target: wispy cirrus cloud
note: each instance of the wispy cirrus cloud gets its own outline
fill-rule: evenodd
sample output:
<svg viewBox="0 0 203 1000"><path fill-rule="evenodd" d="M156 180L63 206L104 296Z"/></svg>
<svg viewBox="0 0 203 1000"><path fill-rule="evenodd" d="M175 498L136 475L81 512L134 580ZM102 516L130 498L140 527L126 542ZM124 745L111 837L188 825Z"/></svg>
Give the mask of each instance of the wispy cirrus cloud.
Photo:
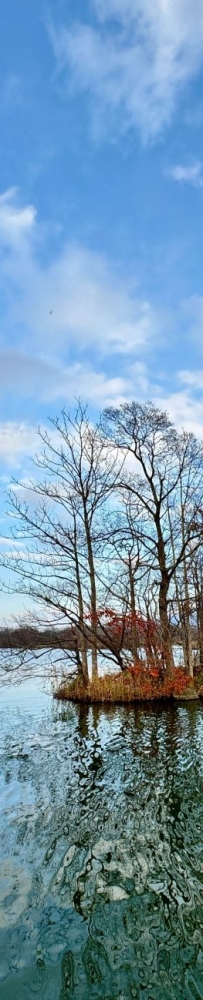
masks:
<svg viewBox="0 0 203 1000"><path fill-rule="evenodd" d="M203 165L200 161L190 165L185 165L177 164L172 167L168 172L171 177L176 181L180 183L187 183L195 187L199 188L203 188Z"/></svg>
<svg viewBox="0 0 203 1000"><path fill-rule="evenodd" d="M113 119L119 129L137 127L145 141L158 136L165 126L170 123L180 95L191 80L197 75L203 64L203 11L202 0L168 0L102 0L93 0L88 10L93 14L94 20L86 15L86 19L73 21L66 25L49 26L49 32L58 68L68 82L69 94L75 89L79 89L90 95L95 129L112 127Z"/></svg>

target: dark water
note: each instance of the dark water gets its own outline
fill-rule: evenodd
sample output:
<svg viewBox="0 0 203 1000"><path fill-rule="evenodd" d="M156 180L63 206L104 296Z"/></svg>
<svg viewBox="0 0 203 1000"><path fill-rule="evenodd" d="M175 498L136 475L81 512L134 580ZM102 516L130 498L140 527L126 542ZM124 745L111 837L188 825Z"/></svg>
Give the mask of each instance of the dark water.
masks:
<svg viewBox="0 0 203 1000"><path fill-rule="evenodd" d="M29 689L2 693L0 726L1 774L0 789L1 803L0 928L0 1000L29 1000L35 996L43 1000L86 1000L100 998L123 1000L199 1000L203 994L203 709L196 703L171 709L93 709L59 705L46 696Z"/></svg>

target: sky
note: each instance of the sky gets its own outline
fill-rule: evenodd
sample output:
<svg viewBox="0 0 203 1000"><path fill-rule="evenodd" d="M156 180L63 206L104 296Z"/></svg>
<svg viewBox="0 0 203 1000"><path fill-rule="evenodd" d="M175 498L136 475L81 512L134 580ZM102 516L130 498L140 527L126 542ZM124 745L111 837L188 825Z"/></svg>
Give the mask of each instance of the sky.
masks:
<svg viewBox="0 0 203 1000"><path fill-rule="evenodd" d="M6 491L13 475L21 480L29 475L31 457L37 449L37 425L47 426L48 417L58 415L63 406L71 410L78 396L89 403L92 420L104 406L130 399L151 400L167 411L175 424L202 436L203 416L203 293L202 272L203 246L203 0L101 0L34 0L12 0L2 5L0 45L0 119L1 141L0 184L0 367L1 376L0 421L1 545L4 541Z"/></svg>

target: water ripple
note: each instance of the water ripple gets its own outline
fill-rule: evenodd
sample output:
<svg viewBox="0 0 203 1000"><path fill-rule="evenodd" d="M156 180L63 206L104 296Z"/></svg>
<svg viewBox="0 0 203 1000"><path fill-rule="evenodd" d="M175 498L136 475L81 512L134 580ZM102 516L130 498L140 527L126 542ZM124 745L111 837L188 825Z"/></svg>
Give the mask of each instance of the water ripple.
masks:
<svg viewBox="0 0 203 1000"><path fill-rule="evenodd" d="M198 704L164 710L156 708L93 708L55 704L42 695L37 698L31 711L30 702L2 710L0 733L1 778L0 783L1 818L0 911L0 960L1 1000L28 1000L35 995L44 1000L86 1000L103 997L107 1000L164 1000L196 1000L203 997L203 856L202 833L203 809L203 710Z"/></svg>

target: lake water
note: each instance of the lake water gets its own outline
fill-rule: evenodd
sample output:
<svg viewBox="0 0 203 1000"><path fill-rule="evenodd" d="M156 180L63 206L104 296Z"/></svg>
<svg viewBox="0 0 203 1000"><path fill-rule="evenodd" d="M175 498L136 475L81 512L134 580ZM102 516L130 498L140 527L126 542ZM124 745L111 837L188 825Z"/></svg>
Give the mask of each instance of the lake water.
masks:
<svg viewBox="0 0 203 1000"><path fill-rule="evenodd" d="M28 1000L39 996L40 1000L97 1000L102 997L108 1000L199 1000L203 994L203 708L197 703L166 708L87 708L56 703L31 684L18 689L6 689L1 692L0 729L1 774L0 779L1 814L0 825L1 847L0 882L0 1000Z"/></svg>

